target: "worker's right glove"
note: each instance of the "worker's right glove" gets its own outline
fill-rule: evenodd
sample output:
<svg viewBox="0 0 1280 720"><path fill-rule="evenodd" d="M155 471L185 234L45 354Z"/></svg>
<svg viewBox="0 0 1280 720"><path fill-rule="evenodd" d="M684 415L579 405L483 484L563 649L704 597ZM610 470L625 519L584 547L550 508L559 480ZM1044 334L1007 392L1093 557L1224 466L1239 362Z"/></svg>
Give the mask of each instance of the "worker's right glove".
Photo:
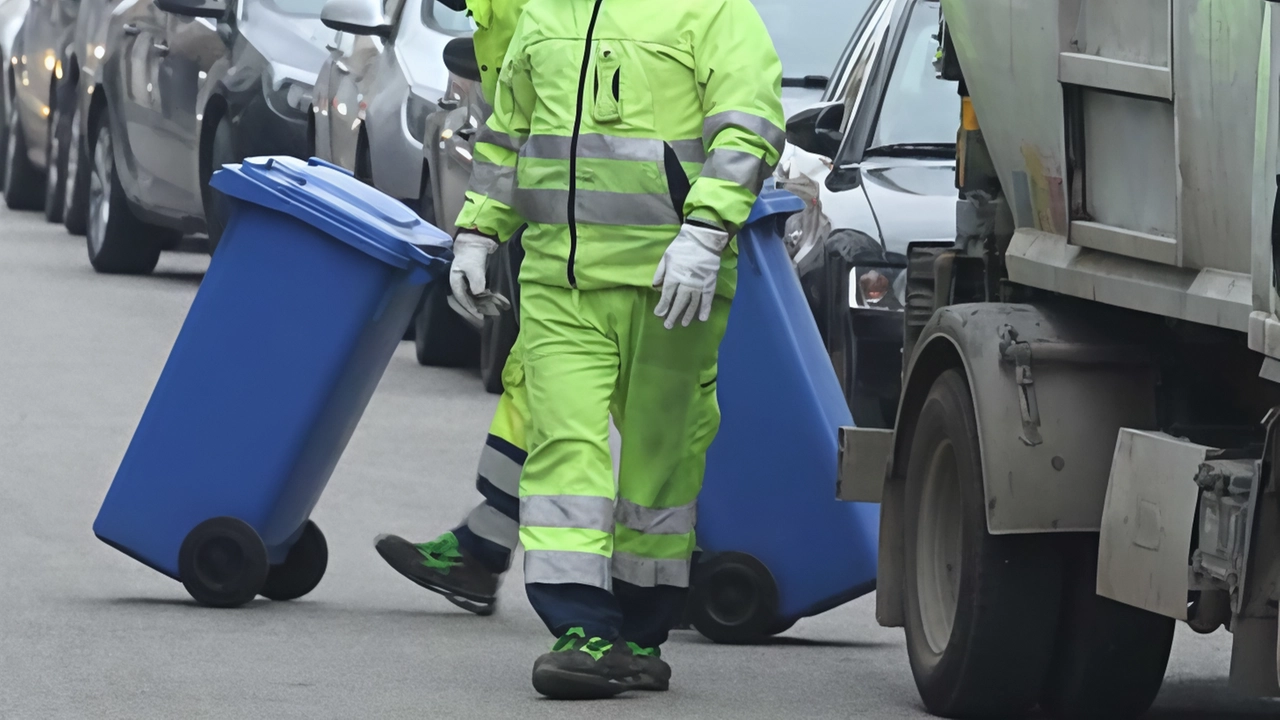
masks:
<svg viewBox="0 0 1280 720"><path fill-rule="evenodd" d="M664 318L664 326L671 330L677 321L687 328L696 316L701 321L706 321L710 314L721 264L721 255L729 240L729 234L717 228L698 224L686 223L664 253L654 278L653 285L662 289L661 295L654 314Z"/></svg>
<svg viewBox="0 0 1280 720"><path fill-rule="evenodd" d="M466 311L476 315L498 315L500 311L510 307L509 301L501 295L490 292L487 288L486 270L488 256L496 250L499 245L493 239L470 231L461 231L454 240L453 251L454 258L449 273L452 292L459 305Z"/></svg>

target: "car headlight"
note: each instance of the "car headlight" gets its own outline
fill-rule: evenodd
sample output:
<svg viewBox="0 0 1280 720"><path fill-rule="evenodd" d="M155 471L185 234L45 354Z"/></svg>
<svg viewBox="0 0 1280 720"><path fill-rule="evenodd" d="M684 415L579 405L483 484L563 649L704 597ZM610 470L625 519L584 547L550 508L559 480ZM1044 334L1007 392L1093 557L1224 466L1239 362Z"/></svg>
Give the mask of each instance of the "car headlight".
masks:
<svg viewBox="0 0 1280 720"><path fill-rule="evenodd" d="M856 309L891 311L902 311L905 306L905 291L906 275L905 268L895 267L853 267L850 276L850 307Z"/></svg>
<svg viewBox="0 0 1280 720"><path fill-rule="evenodd" d="M406 128L412 138L419 143L423 143L427 119L437 108L436 104L426 100L411 92L404 105L404 120Z"/></svg>
<svg viewBox="0 0 1280 720"><path fill-rule="evenodd" d="M278 85L263 85L268 105L276 114L287 117L298 116L304 116L308 113L312 100L313 89L311 85L297 80L289 79L282 79Z"/></svg>

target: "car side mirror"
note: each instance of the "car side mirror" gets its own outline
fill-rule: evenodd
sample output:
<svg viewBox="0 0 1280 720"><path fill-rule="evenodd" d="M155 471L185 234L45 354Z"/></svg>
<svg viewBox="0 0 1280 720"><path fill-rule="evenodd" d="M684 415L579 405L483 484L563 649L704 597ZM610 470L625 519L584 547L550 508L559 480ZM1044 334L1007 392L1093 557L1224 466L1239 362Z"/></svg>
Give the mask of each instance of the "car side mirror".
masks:
<svg viewBox="0 0 1280 720"><path fill-rule="evenodd" d="M834 158L837 154L843 138L840 128L844 118L844 105L840 103L830 103L809 108L794 115L787 123L786 132L788 142L802 150L829 158Z"/></svg>
<svg viewBox="0 0 1280 720"><path fill-rule="evenodd" d="M228 8L225 0L156 0L156 6L161 10L171 14L188 17L218 19L222 18L227 14Z"/></svg>
<svg viewBox="0 0 1280 720"><path fill-rule="evenodd" d="M389 20L383 12L381 3L376 0L330 0L324 6L321 13L321 20L324 25L335 30L361 36L376 36L384 38L390 37L393 28Z"/></svg>
<svg viewBox="0 0 1280 720"><path fill-rule="evenodd" d="M469 37L458 37L447 43L443 51L443 60L448 71L457 77L475 82L480 82L481 78L475 52L473 39Z"/></svg>

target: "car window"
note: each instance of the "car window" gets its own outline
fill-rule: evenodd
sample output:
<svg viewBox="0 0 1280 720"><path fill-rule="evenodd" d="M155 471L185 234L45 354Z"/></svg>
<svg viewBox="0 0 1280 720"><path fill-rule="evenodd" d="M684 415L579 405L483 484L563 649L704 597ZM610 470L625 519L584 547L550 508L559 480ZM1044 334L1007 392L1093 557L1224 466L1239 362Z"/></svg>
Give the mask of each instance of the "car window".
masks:
<svg viewBox="0 0 1280 720"><path fill-rule="evenodd" d="M868 148L909 145L954 145L959 122L960 102L955 83L939 79L933 63L938 47L936 37L939 21L939 4L931 0L923 0L915 5L888 81Z"/></svg>
<svg viewBox="0 0 1280 720"><path fill-rule="evenodd" d="M842 133L848 131L848 127L855 116L866 80L874 66L875 59L879 55L889 17L887 12L878 17L876 23L868 28L859 39L853 55L849 59L846 67L840 70L846 74L841 80L845 83L841 95L832 99L842 102L845 107L841 130Z"/></svg>
<svg viewBox="0 0 1280 720"><path fill-rule="evenodd" d="M468 13L455 11L434 0L422 0L422 23L428 27L448 34L462 36L474 32L475 26Z"/></svg>
<svg viewBox="0 0 1280 720"><path fill-rule="evenodd" d="M828 76L837 63L840 55L870 5L872 0L752 0L770 34L783 66L784 76L788 78L803 78L807 76Z"/></svg>

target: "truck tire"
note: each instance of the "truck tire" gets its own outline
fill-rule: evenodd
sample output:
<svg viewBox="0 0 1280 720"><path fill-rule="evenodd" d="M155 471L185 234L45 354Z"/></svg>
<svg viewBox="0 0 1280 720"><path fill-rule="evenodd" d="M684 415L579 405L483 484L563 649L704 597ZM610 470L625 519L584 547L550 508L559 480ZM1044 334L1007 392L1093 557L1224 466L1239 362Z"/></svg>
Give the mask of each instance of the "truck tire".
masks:
<svg viewBox="0 0 1280 720"><path fill-rule="evenodd" d="M959 370L950 369L938 376L914 421L906 470L904 525L905 628L909 660L918 689L928 711L940 716L978 718L1020 715L1037 704L1051 662L1062 588L1062 571L1049 537L1030 535L997 536L987 533L983 480L976 417L967 380Z"/></svg>
<svg viewBox="0 0 1280 720"><path fill-rule="evenodd" d="M1055 655L1041 701L1042 708L1052 717L1061 720L1128 720L1142 716L1154 701L1161 687L1171 650L1175 627L1174 620L1096 595L1098 535L1090 534L1086 536L1062 538L1067 547L1066 584Z"/></svg>
<svg viewBox="0 0 1280 720"><path fill-rule="evenodd" d="M19 117L18 104L15 98L9 102L8 134L6 156L4 193L6 205L10 210L40 210L44 195L43 190L44 178L28 157L28 147Z"/></svg>
<svg viewBox="0 0 1280 720"><path fill-rule="evenodd" d="M92 149L92 162L89 195L89 219L86 237L89 260L95 271L106 274L148 274L156 267L162 248L172 239L172 234L145 224L136 217L129 206L114 164L113 144L109 124L104 112Z"/></svg>

